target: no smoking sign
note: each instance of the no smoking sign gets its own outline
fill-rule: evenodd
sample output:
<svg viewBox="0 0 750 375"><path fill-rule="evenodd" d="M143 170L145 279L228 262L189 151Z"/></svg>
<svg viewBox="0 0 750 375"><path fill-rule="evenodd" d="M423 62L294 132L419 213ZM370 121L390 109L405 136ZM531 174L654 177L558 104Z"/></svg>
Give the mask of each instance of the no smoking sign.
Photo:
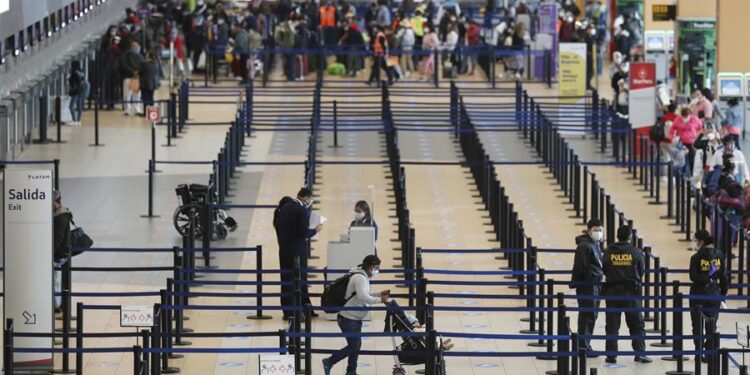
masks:
<svg viewBox="0 0 750 375"><path fill-rule="evenodd" d="M155 123L160 122L160 108L156 106L151 106L146 108L146 118L151 122Z"/></svg>

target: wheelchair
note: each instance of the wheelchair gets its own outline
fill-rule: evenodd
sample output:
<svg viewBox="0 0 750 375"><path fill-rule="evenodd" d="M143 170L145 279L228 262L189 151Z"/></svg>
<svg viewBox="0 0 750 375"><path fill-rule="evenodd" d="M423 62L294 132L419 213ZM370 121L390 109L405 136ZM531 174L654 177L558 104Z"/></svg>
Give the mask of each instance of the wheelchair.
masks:
<svg viewBox="0 0 750 375"><path fill-rule="evenodd" d="M208 186L199 184L181 184L175 189L179 205L175 210L173 216L173 223L175 228L180 235L185 236L189 234L191 223L191 215L193 215L196 238L202 238L204 231L204 216L206 211L207 205L216 203L217 199L216 193L210 194ZM214 239L225 239L229 233L237 229L237 223L232 217L228 216L224 210L218 209L209 210L213 216L212 221L213 226L212 231Z"/></svg>

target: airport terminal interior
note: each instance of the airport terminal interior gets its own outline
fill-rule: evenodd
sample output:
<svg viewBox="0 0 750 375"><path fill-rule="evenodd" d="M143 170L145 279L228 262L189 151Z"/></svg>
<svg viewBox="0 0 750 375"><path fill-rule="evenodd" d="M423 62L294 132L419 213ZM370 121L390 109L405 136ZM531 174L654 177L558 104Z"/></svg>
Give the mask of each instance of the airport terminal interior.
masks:
<svg viewBox="0 0 750 375"><path fill-rule="evenodd" d="M503 375L532 374L568 375L747 374L745 356L750 350L750 179L746 158L745 120L750 111L749 1L735 0L0 0L0 168L2 172L2 374L108 374Z"/></svg>

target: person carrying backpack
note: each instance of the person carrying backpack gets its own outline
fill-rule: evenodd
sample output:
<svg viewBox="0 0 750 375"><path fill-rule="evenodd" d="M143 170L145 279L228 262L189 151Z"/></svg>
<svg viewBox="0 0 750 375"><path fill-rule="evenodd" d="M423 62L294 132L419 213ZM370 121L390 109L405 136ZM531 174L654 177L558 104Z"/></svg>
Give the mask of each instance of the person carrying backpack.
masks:
<svg viewBox="0 0 750 375"><path fill-rule="evenodd" d="M68 94L70 97L69 108L71 115L72 122L69 124L77 126L82 124L80 123L83 110L83 104L84 98L88 93L86 89L87 84L83 70L82 72L80 61L76 60L71 63L71 71L68 77Z"/></svg>
<svg viewBox="0 0 750 375"><path fill-rule="evenodd" d="M370 286L370 279L378 275L381 261L376 255L367 255L363 260L362 264L351 270L346 289L344 307L365 307L379 302L387 303L391 291L387 290L377 293L372 293ZM362 339L358 336L346 337L347 346L334 353L329 357L322 360L324 375L330 375L334 365L348 357L346 374L356 374L357 364ZM364 310L351 311L345 310L338 313L337 321L342 333L361 333L364 319L368 312Z"/></svg>

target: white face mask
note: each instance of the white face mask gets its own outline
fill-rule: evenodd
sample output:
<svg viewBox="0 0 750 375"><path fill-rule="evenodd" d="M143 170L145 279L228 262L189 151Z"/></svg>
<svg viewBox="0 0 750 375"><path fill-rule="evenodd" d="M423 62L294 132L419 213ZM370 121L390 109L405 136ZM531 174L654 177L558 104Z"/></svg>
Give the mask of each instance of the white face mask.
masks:
<svg viewBox="0 0 750 375"><path fill-rule="evenodd" d="M371 278L374 278L379 275L380 271L379 269L374 269L372 272Z"/></svg>
<svg viewBox="0 0 750 375"><path fill-rule="evenodd" d="M716 133L712 132L707 134L707 139L711 141L716 139Z"/></svg>
<svg viewBox="0 0 750 375"><path fill-rule="evenodd" d="M355 212L354 215L355 220L360 221L362 221L365 217L365 213L363 212Z"/></svg>
<svg viewBox="0 0 750 375"><path fill-rule="evenodd" d="M590 232L590 237L596 242L601 242L603 238L603 232L601 231L594 231Z"/></svg>

